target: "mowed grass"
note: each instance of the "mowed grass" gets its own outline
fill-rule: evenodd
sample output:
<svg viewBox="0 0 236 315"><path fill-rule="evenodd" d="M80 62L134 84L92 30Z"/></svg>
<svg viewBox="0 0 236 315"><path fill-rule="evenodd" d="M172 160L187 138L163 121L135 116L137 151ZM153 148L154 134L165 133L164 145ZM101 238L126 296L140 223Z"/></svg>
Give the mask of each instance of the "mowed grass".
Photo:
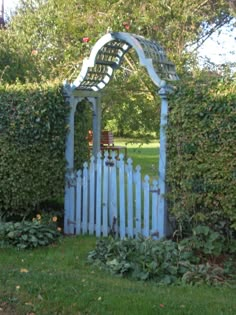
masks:
<svg viewBox="0 0 236 315"><path fill-rule="evenodd" d="M46 248L41 248L33 250L19 251L15 249L0 249L0 310L0 314L14 314L23 315L27 314L50 315L58 314L73 315L79 314L96 315L155 315L159 314L184 315L232 315L236 314L235 290L227 287L187 286L163 286L159 287L156 283L138 282L113 276L92 266L87 264L87 253L95 247L96 238L88 237L66 237L57 245ZM3 311L8 307L8 313Z"/></svg>
<svg viewBox="0 0 236 315"><path fill-rule="evenodd" d="M115 138L114 142L115 142L116 145L126 146L128 154L127 152L128 157L132 159L134 168L138 165L142 166L141 167L141 170L142 176L148 175L153 179L157 179L158 175L159 150L159 142L156 140L151 140L150 143L146 144L146 143L141 144L141 140L137 140L137 142L130 142L134 140L130 139L124 138Z"/></svg>

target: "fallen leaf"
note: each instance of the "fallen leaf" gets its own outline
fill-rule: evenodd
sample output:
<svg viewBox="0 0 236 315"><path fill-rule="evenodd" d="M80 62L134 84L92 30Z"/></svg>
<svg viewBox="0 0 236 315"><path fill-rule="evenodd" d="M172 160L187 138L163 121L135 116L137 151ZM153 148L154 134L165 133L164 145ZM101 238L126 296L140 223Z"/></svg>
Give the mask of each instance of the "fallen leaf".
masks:
<svg viewBox="0 0 236 315"><path fill-rule="evenodd" d="M32 306L34 306L32 302L26 302L25 305Z"/></svg>
<svg viewBox="0 0 236 315"><path fill-rule="evenodd" d="M28 269L22 268L20 270L21 273L28 273L30 271L26 270Z"/></svg>

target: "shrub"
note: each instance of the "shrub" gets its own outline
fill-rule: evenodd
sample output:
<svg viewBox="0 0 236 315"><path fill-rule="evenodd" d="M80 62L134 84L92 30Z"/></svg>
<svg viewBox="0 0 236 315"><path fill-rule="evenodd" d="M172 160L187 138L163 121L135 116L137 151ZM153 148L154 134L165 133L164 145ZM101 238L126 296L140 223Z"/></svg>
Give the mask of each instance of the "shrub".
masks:
<svg viewBox="0 0 236 315"><path fill-rule="evenodd" d="M57 217L53 217L49 221L47 217L42 219L41 215L36 215L38 216L31 221L25 221L14 223L12 222L0 223L0 246L2 247L15 246L20 249L35 248L40 246L44 246L48 245L57 241L60 236L59 228L57 228Z"/></svg>
<svg viewBox="0 0 236 315"><path fill-rule="evenodd" d="M117 240L110 238L98 240L95 249L89 253L88 258L89 262L109 271L113 274L117 274L126 277L128 276L137 280L152 280L161 284L167 284L183 282L184 283L198 283L217 284L225 281L231 278L233 266L229 258L227 262L227 256L221 257L221 265L216 265L212 258L224 253L225 247L224 239L219 238L212 230L208 230L208 227L200 227L197 236L197 240L202 246L198 246L196 242L196 235L194 235L186 241L184 240L178 243L170 240L163 240L157 241L150 238L145 238ZM211 239L204 245L205 234L209 235Z"/></svg>
<svg viewBox="0 0 236 315"><path fill-rule="evenodd" d="M212 227L217 222L228 222L236 230L236 162L235 151L236 119L236 82L232 78L209 75L202 73L193 79L182 80L179 85L177 94L170 99L170 112L168 130L168 162L167 179L169 187L168 197L171 211L182 225L186 223L194 226L200 223L206 223Z"/></svg>
<svg viewBox="0 0 236 315"><path fill-rule="evenodd" d="M64 191L65 161L65 140L68 127L66 120L69 110L69 106L65 102L63 94L62 86L56 82L44 84L20 84L0 86L0 217L4 216L21 215L26 216L31 212L39 209L41 203L45 203L50 200L62 200ZM75 136L76 152L79 152L80 160L76 162L76 166L79 167L87 156L87 150L84 149L87 144L86 136L87 134L86 125L87 117L92 111L80 110L81 115L76 119L78 126Z"/></svg>
<svg viewBox="0 0 236 315"><path fill-rule="evenodd" d="M66 127L66 117L68 110L63 98L62 89L60 85L56 83L42 85L30 84L22 85L18 84L10 86L8 85L0 87L0 174L0 212L1 216L5 214L20 214L24 215L36 207L41 202L50 199L59 197L63 195L65 162L64 158Z"/></svg>

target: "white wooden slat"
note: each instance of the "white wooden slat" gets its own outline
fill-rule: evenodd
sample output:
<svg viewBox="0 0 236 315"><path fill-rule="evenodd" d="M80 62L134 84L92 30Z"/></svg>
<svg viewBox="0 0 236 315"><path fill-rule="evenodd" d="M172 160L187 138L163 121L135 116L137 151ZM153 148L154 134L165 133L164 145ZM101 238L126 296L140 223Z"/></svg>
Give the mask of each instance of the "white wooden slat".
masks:
<svg viewBox="0 0 236 315"><path fill-rule="evenodd" d="M126 226L125 217L126 216L125 209L125 193L124 174L124 158L123 154L120 154L119 157L118 165L119 169L119 211L120 211L119 215L120 233L120 237L121 239L125 238L125 230Z"/></svg>
<svg viewBox="0 0 236 315"><path fill-rule="evenodd" d="M110 167L109 189L109 224L112 230L112 233L116 233L117 232L116 228L117 220L117 215L118 211L117 206L117 166L116 153L117 152L113 151L111 157L112 155L112 159L111 161L112 163Z"/></svg>
<svg viewBox="0 0 236 315"><path fill-rule="evenodd" d="M103 230L102 228L103 236L108 236L108 181L109 167L107 163L109 162L108 154L107 150L104 154L103 167L103 189L102 194L103 192L102 205L102 224Z"/></svg>
<svg viewBox="0 0 236 315"><path fill-rule="evenodd" d="M95 158L92 156L90 160L89 173L89 234L92 235L94 234L95 214L95 174L95 163L94 165Z"/></svg>
<svg viewBox="0 0 236 315"><path fill-rule="evenodd" d="M142 192L141 173L141 168L139 165L136 167L135 176L135 214L135 219L136 225L135 223L136 231L136 236L142 232L142 228L141 209Z"/></svg>
<svg viewBox="0 0 236 315"><path fill-rule="evenodd" d="M127 161L127 165L126 169L127 175L127 202L128 220L128 235L129 237L133 237L134 236L133 233L133 172L132 159L129 158Z"/></svg>
<svg viewBox="0 0 236 315"><path fill-rule="evenodd" d="M76 202L75 195L75 184L74 186L75 180L75 175L73 172L71 175L71 185L69 188L69 206L68 223L67 221L68 227L68 233L70 234L74 234L75 232L75 200Z"/></svg>
<svg viewBox="0 0 236 315"><path fill-rule="evenodd" d="M158 181L156 180L154 180L151 188L152 202L152 229L151 233L152 233L154 239L158 239Z"/></svg>
<svg viewBox="0 0 236 315"><path fill-rule="evenodd" d="M82 172L80 169L77 173L76 184L76 234L81 234L81 202L82 184L82 180L81 176Z"/></svg>
<svg viewBox="0 0 236 315"><path fill-rule="evenodd" d="M149 192L150 188L149 181L149 177L147 174L144 178L144 186L143 184L144 192L144 224L143 233L145 237L148 237L149 235L149 205L150 207Z"/></svg>
<svg viewBox="0 0 236 315"><path fill-rule="evenodd" d="M101 236L101 190L102 172L102 166L101 153L99 152L97 156L96 165L97 165L96 170L96 236L99 237Z"/></svg>
<svg viewBox="0 0 236 315"><path fill-rule="evenodd" d="M83 190L83 196L82 200L83 204L82 213L82 230L83 234L86 234L88 230L88 164L86 161L83 165L83 174L82 178L83 186L82 192Z"/></svg>

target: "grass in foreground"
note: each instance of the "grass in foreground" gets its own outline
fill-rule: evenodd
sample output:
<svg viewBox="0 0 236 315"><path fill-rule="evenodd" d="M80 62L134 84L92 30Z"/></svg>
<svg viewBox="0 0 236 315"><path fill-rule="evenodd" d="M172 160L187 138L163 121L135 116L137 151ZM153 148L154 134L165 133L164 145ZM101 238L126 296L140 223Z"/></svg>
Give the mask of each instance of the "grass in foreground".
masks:
<svg viewBox="0 0 236 315"><path fill-rule="evenodd" d="M40 248L32 250L19 251L15 249L0 249L0 309L3 309L2 314L14 314L21 315L26 314L49 315L59 314L72 315L80 314L95 315L150 315L154 314L189 315L201 314L208 315L236 315L235 289L224 287L215 288L205 286L187 287L167 286L159 287L154 283L137 282L112 276L87 264L87 253L95 247L96 238L92 237L69 237L63 239L59 245L46 248ZM4 313L6 307L12 310Z"/></svg>

